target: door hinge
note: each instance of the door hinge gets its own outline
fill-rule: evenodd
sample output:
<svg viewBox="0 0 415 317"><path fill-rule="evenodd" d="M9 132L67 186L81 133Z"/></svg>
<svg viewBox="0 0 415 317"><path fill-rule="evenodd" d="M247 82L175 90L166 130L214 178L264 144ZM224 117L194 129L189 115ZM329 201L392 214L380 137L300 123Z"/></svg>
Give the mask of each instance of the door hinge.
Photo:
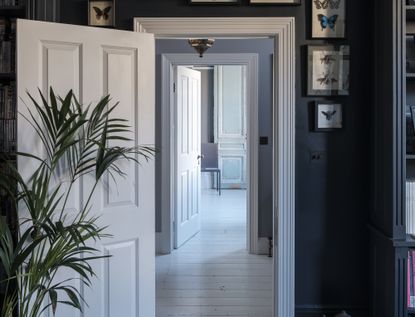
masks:
<svg viewBox="0 0 415 317"><path fill-rule="evenodd" d="M175 94L176 90L176 83L173 83L173 91Z"/></svg>

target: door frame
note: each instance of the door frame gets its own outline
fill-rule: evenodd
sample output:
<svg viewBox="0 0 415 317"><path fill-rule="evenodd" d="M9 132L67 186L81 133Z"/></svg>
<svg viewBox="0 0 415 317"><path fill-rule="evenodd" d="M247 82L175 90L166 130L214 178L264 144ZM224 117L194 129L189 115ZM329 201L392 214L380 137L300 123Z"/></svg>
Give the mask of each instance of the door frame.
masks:
<svg viewBox="0 0 415 317"><path fill-rule="evenodd" d="M156 17L144 18L138 17L133 20L135 32L153 33L156 39L165 38L181 38L198 37L233 38L272 37L275 41L274 67L273 160L273 199L274 255L273 259L274 273L274 281L273 304L275 317L295 317L295 311L295 94L296 88L295 77L295 17L184 17L164 18Z"/></svg>
<svg viewBox="0 0 415 317"><path fill-rule="evenodd" d="M176 103L173 91L174 75L174 67L179 66L226 65L239 65L247 67L247 86L246 97L249 108L247 112L247 171L247 241L247 247L250 253L257 254L259 242L258 231L258 163L259 139L258 108L258 54L206 54L202 60L195 54L161 54L161 90L162 144L163 154L161 158L162 163L161 182L161 197L162 231L156 234L156 250L163 254L169 253L173 250L174 240L173 221L177 214L175 198L176 177L177 137L177 129L174 129L174 123L177 116L177 107L171 107Z"/></svg>

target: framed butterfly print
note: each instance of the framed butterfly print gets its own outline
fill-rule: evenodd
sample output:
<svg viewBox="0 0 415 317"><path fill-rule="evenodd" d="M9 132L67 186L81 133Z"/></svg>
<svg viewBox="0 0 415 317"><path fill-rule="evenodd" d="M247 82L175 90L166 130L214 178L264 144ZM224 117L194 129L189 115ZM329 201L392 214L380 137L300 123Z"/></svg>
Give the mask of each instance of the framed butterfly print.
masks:
<svg viewBox="0 0 415 317"><path fill-rule="evenodd" d="M109 27L115 27L115 1L105 0L88 0L88 17L90 26Z"/></svg>
<svg viewBox="0 0 415 317"><path fill-rule="evenodd" d="M308 81L307 94L310 96L345 96L349 95L350 61L350 49L348 45L320 45L316 46L308 46Z"/></svg>
<svg viewBox="0 0 415 317"><path fill-rule="evenodd" d="M328 101L323 101L319 102L315 102L315 131L320 132L331 131L343 128L343 119L342 106L341 104Z"/></svg>
<svg viewBox="0 0 415 317"><path fill-rule="evenodd" d="M346 0L312 0L312 38L318 39L327 38L337 38L342 39L346 37Z"/></svg>

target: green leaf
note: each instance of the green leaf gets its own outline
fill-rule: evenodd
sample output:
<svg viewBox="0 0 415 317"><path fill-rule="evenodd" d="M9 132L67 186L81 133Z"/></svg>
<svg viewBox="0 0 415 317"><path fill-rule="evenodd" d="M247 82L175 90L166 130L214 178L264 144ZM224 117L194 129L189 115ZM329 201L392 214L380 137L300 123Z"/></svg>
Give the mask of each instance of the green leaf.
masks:
<svg viewBox="0 0 415 317"><path fill-rule="evenodd" d="M51 303L53 315L55 316L58 302L58 295L56 291L57 290L51 289L49 291L49 295Z"/></svg>

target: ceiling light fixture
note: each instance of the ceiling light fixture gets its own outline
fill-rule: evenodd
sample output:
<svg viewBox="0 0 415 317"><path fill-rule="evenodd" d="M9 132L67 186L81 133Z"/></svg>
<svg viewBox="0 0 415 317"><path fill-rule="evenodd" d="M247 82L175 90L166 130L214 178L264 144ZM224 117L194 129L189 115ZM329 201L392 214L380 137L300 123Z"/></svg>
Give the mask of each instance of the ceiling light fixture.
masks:
<svg viewBox="0 0 415 317"><path fill-rule="evenodd" d="M188 41L191 46L196 50L199 55L200 58L202 58L204 53L210 48L212 47L214 43L214 39L189 39Z"/></svg>

